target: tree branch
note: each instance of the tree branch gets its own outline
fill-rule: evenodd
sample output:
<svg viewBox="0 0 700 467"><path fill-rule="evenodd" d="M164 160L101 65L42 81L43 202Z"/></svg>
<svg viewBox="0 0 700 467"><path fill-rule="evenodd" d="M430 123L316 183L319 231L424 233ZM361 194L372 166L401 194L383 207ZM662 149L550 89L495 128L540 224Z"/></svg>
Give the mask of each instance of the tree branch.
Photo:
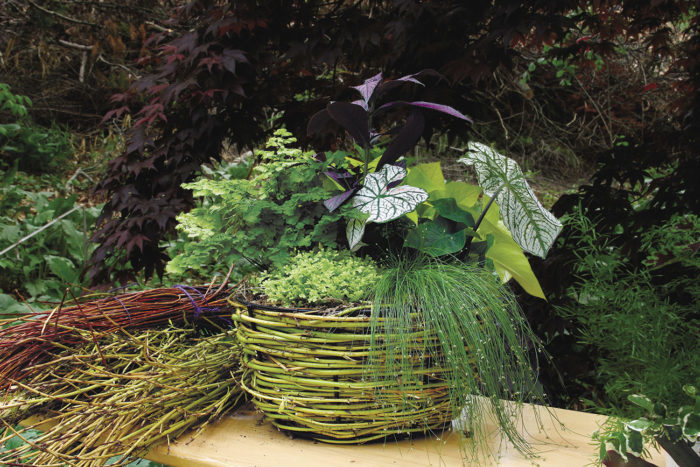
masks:
<svg viewBox="0 0 700 467"><path fill-rule="evenodd" d="M59 39L58 42L62 45L78 50L91 52L93 50L93 46L88 46L71 42L65 40Z"/></svg>
<svg viewBox="0 0 700 467"><path fill-rule="evenodd" d="M45 8L37 4L31 0L27 0L30 5L39 10L45 13L62 19L66 21L78 24L87 25L93 27L98 27L97 24L84 21L73 18L66 16L54 11Z"/></svg>

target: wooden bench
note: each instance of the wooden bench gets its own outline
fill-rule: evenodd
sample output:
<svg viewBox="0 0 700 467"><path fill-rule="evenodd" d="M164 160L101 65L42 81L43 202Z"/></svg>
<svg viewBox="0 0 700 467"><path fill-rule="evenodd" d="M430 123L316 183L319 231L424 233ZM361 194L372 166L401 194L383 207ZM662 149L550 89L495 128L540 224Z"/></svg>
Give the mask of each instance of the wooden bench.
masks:
<svg viewBox="0 0 700 467"><path fill-rule="evenodd" d="M293 439L266 422L261 422L262 416L249 408L243 408L208 427L195 440L186 434L169 445L162 445L152 449L146 457L151 460L175 467L222 466L298 466L302 467L327 466L422 466L435 465L456 466L463 465L458 442L458 434L447 432L443 440L433 437L402 441L359 445L333 445L301 439ZM535 449L539 457L533 461L540 466L580 467L593 464L597 448L591 440L591 433L605 422L604 416L559 409L550 409L525 407L520 425L522 432ZM485 458L471 465L532 466L533 462L524 458L508 443L502 442L494 428L488 442L492 453L499 459ZM665 455L654 450L649 461L661 467L666 467ZM538 414L542 428L537 423Z"/></svg>

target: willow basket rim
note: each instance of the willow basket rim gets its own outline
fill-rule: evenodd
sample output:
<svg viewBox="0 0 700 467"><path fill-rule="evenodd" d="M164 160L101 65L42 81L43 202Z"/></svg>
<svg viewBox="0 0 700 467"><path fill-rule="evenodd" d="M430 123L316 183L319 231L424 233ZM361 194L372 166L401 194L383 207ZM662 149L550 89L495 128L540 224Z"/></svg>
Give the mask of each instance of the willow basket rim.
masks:
<svg viewBox="0 0 700 467"><path fill-rule="evenodd" d="M342 304L333 306L319 306L310 308L288 307L264 304L251 300L244 299L240 294L235 293L227 298L228 304L235 308L243 307L258 311L274 313L291 318L312 319L335 319L343 321L369 321L371 318L371 314L373 306L370 302L360 303ZM367 315L360 315L346 316L347 313L357 312L355 311L367 311ZM324 310L334 309L335 313L324 313Z"/></svg>

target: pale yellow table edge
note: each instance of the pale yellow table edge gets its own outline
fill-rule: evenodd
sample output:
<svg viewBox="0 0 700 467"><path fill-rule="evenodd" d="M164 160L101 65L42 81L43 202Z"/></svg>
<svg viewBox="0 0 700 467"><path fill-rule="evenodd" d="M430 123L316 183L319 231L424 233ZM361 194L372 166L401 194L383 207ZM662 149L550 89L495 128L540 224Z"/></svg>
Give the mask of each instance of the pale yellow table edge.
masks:
<svg viewBox="0 0 700 467"><path fill-rule="evenodd" d="M456 434L447 432L445 440L430 438L393 442L358 445L334 445L292 438L279 431L268 422L260 423L261 415L248 410L239 410L207 428L195 439L186 433L173 443L160 445L150 451L145 458L174 467L245 466L356 466L424 466L435 465L454 466L463 465ZM528 466L533 465L575 467L593 465L596 449L589 435L606 421L604 416L559 409L547 409L529 406L524 409L520 425L521 431L536 449L539 457L533 460L524 459L512 446L500 442L500 436L494 431L488 441L496 458L486 458L470 465ZM666 467L665 455L654 450L649 461L661 467ZM537 413L544 429L538 428Z"/></svg>

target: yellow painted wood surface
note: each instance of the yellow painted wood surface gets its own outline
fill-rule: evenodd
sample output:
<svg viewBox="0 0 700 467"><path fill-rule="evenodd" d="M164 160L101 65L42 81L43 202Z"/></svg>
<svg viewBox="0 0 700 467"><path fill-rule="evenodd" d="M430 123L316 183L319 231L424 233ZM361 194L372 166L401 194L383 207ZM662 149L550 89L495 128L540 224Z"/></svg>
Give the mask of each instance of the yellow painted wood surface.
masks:
<svg viewBox="0 0 700 467"><path fill-rule="evenodd" d="M174 467L235 466L283 466L287 467L342 466L464 466L456 433L448 432L442 440L435 437L393 442L358 445L333 445L301 439L293 439L266 422L261 421L262 416L250 409L244 408L208 427L195 440L186 434L172 444L155 447L146 458ZM489 441L492 457L486 457L471 464L481 466L528 466L532 465L574 467L592 465L598 447L593 445L590 436L606 419L602 416L566 410L525 407L520 425L522 431L540 456L533 460L524 459L512 446L500 441L500 437L493 428ZM665 456L656 450L649 461L661 467L665 467ZM540 418L542 429L538 426L536 414Z"/></svg>

